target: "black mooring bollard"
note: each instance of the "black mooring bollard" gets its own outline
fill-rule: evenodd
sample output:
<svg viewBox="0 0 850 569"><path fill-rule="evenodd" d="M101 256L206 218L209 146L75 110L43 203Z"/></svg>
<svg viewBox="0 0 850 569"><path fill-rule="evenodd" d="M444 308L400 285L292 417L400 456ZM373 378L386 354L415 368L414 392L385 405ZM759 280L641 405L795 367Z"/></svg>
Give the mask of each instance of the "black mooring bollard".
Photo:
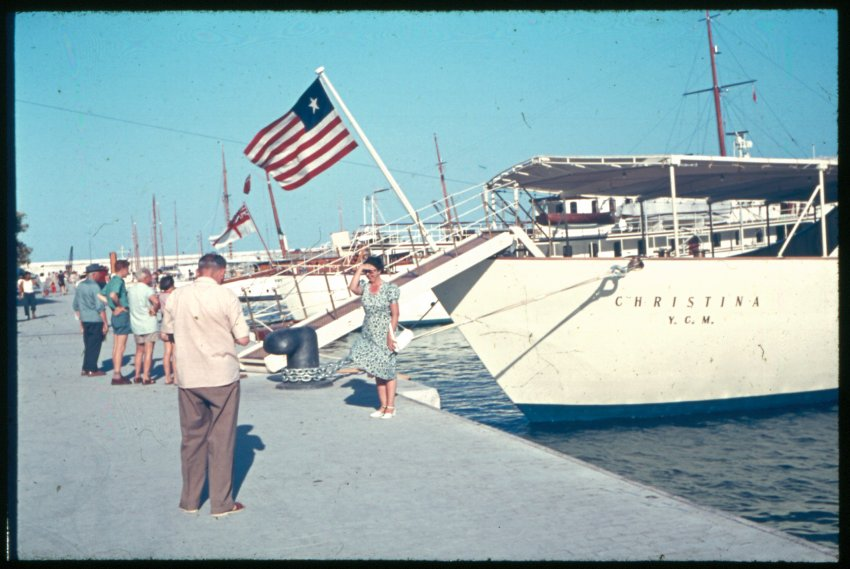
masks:
<svg viewBox="0 0 850 569"><path fill-rule="evenodd" d="M278 330L273 332L264 339L263 346L265 351L270 354L287 356L287 370L316 370L319 366L318 340L316 331L309 327L300 327ZM330 386L332 382L315 379L303 380L287 380L287 373L281 373L282 381L277 385L277 389L296 389L322 387Z"/></svg>
<svg viewBox="0 0 850 569"><path fill-rule="evenodd" d="M264 338L263 347L267 353L287 356L287 369L294 369L317 368L319 364L318 341L316 331L309 327L300 327L278 330L273 332Z"/></svg>

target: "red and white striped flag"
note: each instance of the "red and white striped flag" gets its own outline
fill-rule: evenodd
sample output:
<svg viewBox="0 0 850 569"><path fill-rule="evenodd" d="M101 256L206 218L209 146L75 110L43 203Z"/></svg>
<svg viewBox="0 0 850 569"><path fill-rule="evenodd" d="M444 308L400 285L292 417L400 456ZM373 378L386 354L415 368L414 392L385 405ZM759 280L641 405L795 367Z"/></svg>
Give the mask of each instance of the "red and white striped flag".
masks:
<svg viewBox="0 0 850 569"><path fill-rule="evenodd" d="M247 195L250 191L251 187L250 175L249 174L244 183L243 189L243 193Z"/></svg>
<svg viewBox="0 0 850 569"><path fill-rule="evenodd" d="M240 239L246 235L257 231L254 223L246 205L244 203L229 222L227 227L221 235L208 237L212 246L217 249L223 248L229 244Z"/></svg>
<svg viewBox="0 0 850 569"><path fill-rule="evenodd" d="M317 78L288 113L261 130L244 150L245 155L254 163L264 169L286 190L291 190L299 187L340 160L358 146L336 112L320 82Z"/></svg>

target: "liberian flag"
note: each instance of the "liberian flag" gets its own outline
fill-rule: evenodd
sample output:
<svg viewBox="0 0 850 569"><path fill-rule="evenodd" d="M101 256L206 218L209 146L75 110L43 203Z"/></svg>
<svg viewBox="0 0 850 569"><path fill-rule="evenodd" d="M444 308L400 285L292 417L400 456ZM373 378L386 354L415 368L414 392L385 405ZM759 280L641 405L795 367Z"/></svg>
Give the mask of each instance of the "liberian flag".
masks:
<svg viewBox="0 0 850 569"><path fill-rule="evenodd" d="M254 163L264 169L286 190L292 190L299 187L340 160L358 146L343 124L321 84L317 78L288 113L261 130L244 150L245 155Z"/></svg>
<svg viewBox="0 0 850 569"><path fill-rule="evenodd" d="M230 221L226 229L221 235L208 237L212 246L217 249L222 248L233 242L238 240L246 235L257 231L255 225L245 204L243 204Z"/></svg>

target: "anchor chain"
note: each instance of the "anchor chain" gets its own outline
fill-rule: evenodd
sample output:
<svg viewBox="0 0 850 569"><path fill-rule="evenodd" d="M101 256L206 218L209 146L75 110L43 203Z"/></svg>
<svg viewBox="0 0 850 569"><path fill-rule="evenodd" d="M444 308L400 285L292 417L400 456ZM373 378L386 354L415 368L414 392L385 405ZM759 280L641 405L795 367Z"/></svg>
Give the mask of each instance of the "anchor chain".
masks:
<svg viewBox="0 0 850 569"><path fill-rule="evenodd" d="M280 377L281 381L291 383L319 381L326 381L336 376L337 371L346 365L348 359L344 359L327 363L314 368L291 369L285 368L279 372L270 376L273 378Z"/></svg>

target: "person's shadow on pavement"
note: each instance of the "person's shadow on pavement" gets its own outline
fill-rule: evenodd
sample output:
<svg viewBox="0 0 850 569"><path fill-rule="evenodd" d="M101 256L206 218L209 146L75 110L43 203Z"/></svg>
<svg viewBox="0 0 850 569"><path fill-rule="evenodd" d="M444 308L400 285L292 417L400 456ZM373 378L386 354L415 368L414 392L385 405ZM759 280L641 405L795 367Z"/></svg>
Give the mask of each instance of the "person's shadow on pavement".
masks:
<svg viewBox="0 0 850 569"><path fill-rule="evenodd" d="M233 485L233 497L236 498L245 479L253 463L255 455L255 451L261 451L266 448L260 437L249 433L253 429L253 425L238 425L237 429L234 456Z"/></svg>

